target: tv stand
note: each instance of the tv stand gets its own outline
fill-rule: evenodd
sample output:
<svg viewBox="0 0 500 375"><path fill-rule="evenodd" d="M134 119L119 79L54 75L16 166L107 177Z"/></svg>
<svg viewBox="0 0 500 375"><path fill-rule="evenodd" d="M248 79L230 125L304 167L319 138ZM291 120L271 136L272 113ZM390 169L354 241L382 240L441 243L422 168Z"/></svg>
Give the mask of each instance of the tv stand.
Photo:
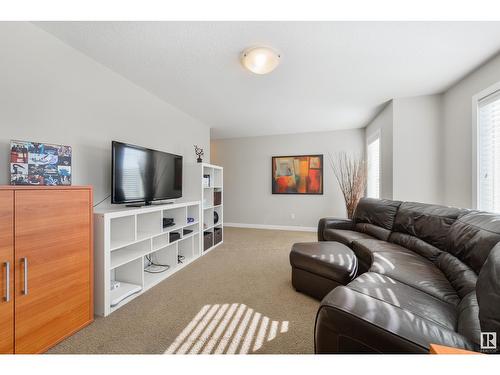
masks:
<svg viewBox="0 0 500 375"><path fill-rule="evenodd" d="M94 210L94 229L95 251L94 255L95 295L94 306L96 314L106 316L110 314L191 263L203 254L202 245L203 232L201 227L202 213L200 200L170 204L153 204L147 207L135 208L114 207ZM145 270L151 258L155 263L170 266L164 273L149 273ZM174 225L163 228L163 218L173 219ZM112 281L119 283L118 287L111 289Z"/></svg>

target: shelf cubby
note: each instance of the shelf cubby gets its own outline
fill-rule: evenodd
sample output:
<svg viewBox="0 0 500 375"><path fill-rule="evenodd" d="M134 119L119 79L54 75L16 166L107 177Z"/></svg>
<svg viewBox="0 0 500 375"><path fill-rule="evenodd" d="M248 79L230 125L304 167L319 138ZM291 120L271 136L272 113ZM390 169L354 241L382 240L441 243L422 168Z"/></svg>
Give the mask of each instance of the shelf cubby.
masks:
<svg viewBox="0 0 500 375"><path fill-rule="evenodd" d="M191 223L186 223L189 225L199 222L200 219L199 214L199 206L197 205L193 205L195 206L188 206L187 209L187 218L193 218L195 222Z"/></svg>
<svg viewBox="0 0 500 375"><path fill-rule="evenodd" d="M214 213L218 213L217 214L218 218L217 222L213 222L213 225L220 225L223 221L223 213L222 206L216 206L218 207L214 207ZM213 214L215 220L215 214L214 215Z"/></svg>
<svg viewBox="0 0 500 375"><path fill-rule="evenodd" d="M110 258L110 269L116 268L126 263L136 259L143 256L147 253L151 251L151 240L147 239L127 246L122 247L118 249L111 251Z"/></svg>
<svg viewBox="0 0 500 375"><path fill-rule="evenodd" d="M214 214L213 216L214 209L212 208L208 209L205 209L203 212L203 221L204 225L203 230L205 230L211 228L214 224Z"/></svg>
<svg viewBox="0 0 500 375"><path fill-rule="evenodd" d="M189 225L184 228L183 229L183 238L191 236L199 232L198 231L199 224L191 224L193 225ZM184 233L184 229L189 230L193 231L189 233Z"/></svg>
<svg viewBox="0 0 500 375"><path fill-rule="evenodd" d="M136 240L136 229L135 216L126 216L114 218L110 220L110 246L111 250L124 246L133 242Z"/></svg>
<svg viewBox="0 0 500 375"><path fill-rule="evenodd" d="M188 262L192 259L194 255L193 250L193 239L194 238L190 237L179 242L178 247L178 255L184 256L185 260L184 258L183 264Z"/></svg>
<svg viewBox="0 0 500 375"><path fill-rule="evenodd" d="M173 219L175 224L172 226L163 228L164 233L165 232L169 232L174 231L186 225L187 223L187 218L186 207L179 207L181 208L177 208L168 210L167 209L163 210L163 218L171 218Z"/></svg>
<svg viewBox="0 0 500 375"><path fill-rule="evenodd" d="M222 169L216 168L214 169L213 170L213 182L212 186L215 188L221 188L223 183L222 178Z"/></svg>
<svg viewBox="0 0 500 375"><path fill-rule="evenodd" d="M201 234L197 233L193 235L193 255L195 258L201 255L202 252L201 249L200 235Z"/></svg>
<svg viewBox="0 0 500 375"><path fill-rule="evenodd" d="M141 257L124 264L110 271L110 282L117 281L121 284L119 288L110 291L109 308L113 311L134 298L139 293L135 293L123 299L121 298L129 293L131 289L139 287L143 290L143 266L142 268L143 261ZM120 303L113 305L113 301L115 301L120 299Z"/></svg>
<svg viewBox="0 0 500 375"><path fill-rule="evenodd" d="M155 251L160 249L168 245L169 243L169 233L163 233L163 234L156 236L152 238L152 250Z"/></svg>
<svg viewBox="0 0 500 375"><path fill-rule="evenodd" d="M205 230L203 233L203 251L206 251L210 249L214 244L214 240L213 235L214 237L213 229L208 229L210 230Z"/></svg>
<svg viewBox="0 0 500 375"><path fill-rule="evenodd" d="M155 285L170 274L174 272L177 265L177 256L178 252L176 244L171 244L149 254L147 254L154 263L164 265L168 265L169 269L163 272L159 273L151 273L144 271L144 288L147 289ZM144 268L150 263L144 256Z"/></svg>
<svg viewBox="0 0 500 375"><path fill-rule="evenodd" d="M156 235L162 233L162 219L161 212L157 211L150 212L137 215L137 239L139 240L144 238L148 238Z"/></svg>

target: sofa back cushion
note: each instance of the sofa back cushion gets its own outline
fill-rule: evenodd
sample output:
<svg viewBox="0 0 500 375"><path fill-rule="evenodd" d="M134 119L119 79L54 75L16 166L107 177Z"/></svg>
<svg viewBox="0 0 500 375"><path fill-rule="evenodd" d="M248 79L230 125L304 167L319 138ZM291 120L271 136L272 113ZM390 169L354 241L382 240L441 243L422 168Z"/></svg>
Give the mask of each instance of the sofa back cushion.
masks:
<svg viewBox="0 0 500 375"><path fill-rule="evenodd" d="M471 267L478 275L491 250L500 240L500 215L491 213L476 211L469 211L464 215L460 216L451 227L447 234L447 251L455 256Z"/></svg>
<svg viewBox="0 0 500 375"><path fill-rule="evenodd" d="M400 206L394 221L393 232L400 233L415 237L420 240L440 251L446 250L447 246L447 235L452 225L459 216L464 213L464 210L456 208L429 204L410 202L403 202ZM425 247L420 241L415 241L414 246ZM417 251L417 250L410 247L411 250ZM391 242L396 240L392 237Z"/></svg>
<svg viewBox="0 0 500 375"><path fill-rule="evenodd" d="M380 199L366 198L362 198L359 202L356 208L353 219L355 223L355 227L357 231L365 233L382 240L388 240L390 234L392 229L395 217L401 202L397 201Z"/></svg>

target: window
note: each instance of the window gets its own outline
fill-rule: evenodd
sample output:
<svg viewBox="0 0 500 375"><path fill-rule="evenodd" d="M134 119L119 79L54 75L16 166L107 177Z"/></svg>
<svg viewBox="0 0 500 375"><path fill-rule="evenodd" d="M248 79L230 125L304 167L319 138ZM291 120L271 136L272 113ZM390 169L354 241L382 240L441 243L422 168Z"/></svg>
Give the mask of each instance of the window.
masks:
<svg viewBox="0 0 500 375"><path fill-rule="evenodd" d="M373 198L380 198L380 131L375 134L369 139L367 149L367 196Z"/></svg>
<svg viewBox="0 0 500 375"><path fill-rule="evenodd" d="M496 91L478 101L477 116L478 121L477 128L477 149L477 207L481 210L496 212L500 212L500 91Z"/></svg>

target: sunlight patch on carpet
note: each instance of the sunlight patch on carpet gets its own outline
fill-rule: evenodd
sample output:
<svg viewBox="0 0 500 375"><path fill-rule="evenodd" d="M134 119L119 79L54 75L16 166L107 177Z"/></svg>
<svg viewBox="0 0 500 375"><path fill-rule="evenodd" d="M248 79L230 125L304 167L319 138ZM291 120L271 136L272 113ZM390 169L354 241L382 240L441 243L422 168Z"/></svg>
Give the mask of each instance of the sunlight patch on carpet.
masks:
<svg viewBox="0 0 500 375"><path fill-rule="evenodd" d="M289 322L272 320L267 317L243 304L235 303L231 304L224 304L204 305L165 352L165 354L245 354L258 351L265 343L274 339L280 334L288 333Z"/></svg>

